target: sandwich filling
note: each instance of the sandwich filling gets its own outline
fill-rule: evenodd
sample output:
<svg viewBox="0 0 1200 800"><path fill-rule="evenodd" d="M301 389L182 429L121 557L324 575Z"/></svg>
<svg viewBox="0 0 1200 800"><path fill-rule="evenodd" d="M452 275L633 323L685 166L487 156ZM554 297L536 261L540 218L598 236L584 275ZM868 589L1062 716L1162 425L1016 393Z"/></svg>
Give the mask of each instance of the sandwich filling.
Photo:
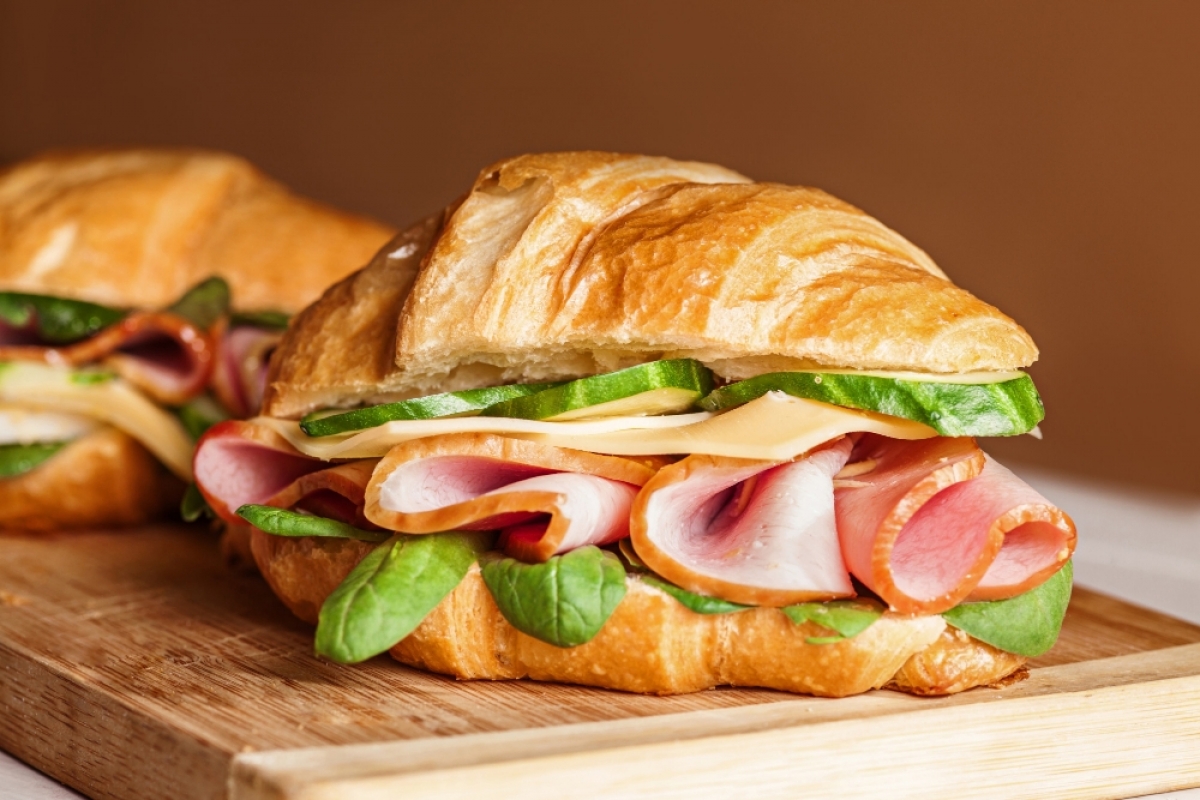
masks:
<svg viewBox="0 0 1200 800"><path fill-rule="evenodd" d="M216 426L200 441L194 462L199 488L220 518L284 536L340 536L391 543L485 531L482 575L503 615L520 631L560 646L577 646L591 637L558 635L563 620L626 579L643 581L700 613L733 613L753 607L778 607L796 623L817 622L829 631L828 643L858 634L884 613L939 615L1034 656L1036 647L1006 641L996 620L1034 595L1049 614L1034 627L1058 629L1067 600L1061 582L1075 544L1075 528L1067 516L978 449L972 436L1033 432L1042 415L1036 391L1024 373L961 383L839 372L771 374L718 388L702 364L665 361L546 387L520 385L434 396L353 411L317 413L299 423L267 418ZM337 613L340 646L318 627L318 651L332 658L387 650L399 641L353 626L353 607ZM603 602L589 613L591 636L604 625ZM676 398L668 414L653 410L666 387ZM642 415L614 414L612 409L646 408ZM491 392L489 406L469 392ZM676 386L653 385L672 374ZM366 578L356 570L346 585ZM701 380L676 380L686 372Z"/></svg>

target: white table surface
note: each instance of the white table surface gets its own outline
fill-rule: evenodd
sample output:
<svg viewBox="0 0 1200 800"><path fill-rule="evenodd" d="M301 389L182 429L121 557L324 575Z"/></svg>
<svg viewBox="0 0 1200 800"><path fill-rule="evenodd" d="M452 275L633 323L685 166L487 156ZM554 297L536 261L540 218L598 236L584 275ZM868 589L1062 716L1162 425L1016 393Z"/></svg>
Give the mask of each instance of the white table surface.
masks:
<svg viewBox="0 0 1200 800"><path fill-rule="evenodd" d="M1016 470L1053 502L1072 514L1081 534L1075 557L1075 582L1200 624L1200 500L1137 492L1030 469ZM0 751L0 800L73 800L81 796ZM1172 800L1200 800L1200 788L1155 795Z"/></svg>

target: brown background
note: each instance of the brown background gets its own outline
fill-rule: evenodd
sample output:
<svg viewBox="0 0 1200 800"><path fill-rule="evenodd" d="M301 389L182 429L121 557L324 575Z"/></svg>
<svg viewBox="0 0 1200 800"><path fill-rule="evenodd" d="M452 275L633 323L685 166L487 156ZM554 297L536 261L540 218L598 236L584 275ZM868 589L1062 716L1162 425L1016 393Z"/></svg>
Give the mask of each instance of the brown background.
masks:
<svg viewBox="0 0 1200 800"><path fill-rule="evenodd" d="M820 186L860 205L927 249L958 282L1015 316L1033 333L1045 354L1033 372L1047 403L1046 440L997 441L991 448L1005 458L1146 486L1200 494L1200 311L1200 11L1196 2L685 2L168 2L63 2L0 0L0 159L12 160L51 146L94 144L196 144L239 151L305 193L401 224L460 194L479 167L506 154L541 149L594 148L649 152L721 162L758 178Z"/></svg>

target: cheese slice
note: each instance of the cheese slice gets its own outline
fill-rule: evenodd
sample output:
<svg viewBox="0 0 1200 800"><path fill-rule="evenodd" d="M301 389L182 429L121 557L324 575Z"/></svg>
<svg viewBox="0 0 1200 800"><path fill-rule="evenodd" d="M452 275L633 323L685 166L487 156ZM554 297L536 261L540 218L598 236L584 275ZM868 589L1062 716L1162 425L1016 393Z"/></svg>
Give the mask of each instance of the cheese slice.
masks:
<svg viewBox="0 0 1200 800"><path fill-rule="evenodd" d="M52 411L35 410L13 405L0 405L0 445L23 445L70 441L87 434L99 427L101 423L86 416Z"/></svg>
<svg viewBox="0 0 1200 800"><path fill-rule="evenodd" d="M94 374L33 362L0 362L0 403L21 408L77 415L109 424L123 431L142 444L180 478L190 482L193 444L180 422L173 416L152 402L121 378L104 376L98 380Z"/></svg>
<svg viewBox="0 0 1200 800"><path fill-rule="evenodd" d="M252 422L276 431L300 452L323 460L372 458L381 457L396 444L417 439L452 433L493 433L519 438L541 435L567 435L583 441L621 431L653 432L662 429L689 426L714 416L710 412L701 412L692 414L651 417L636 416L603 418L599 420L556 422L497 417L457 417L395 421L362 431L311 438L301 430L298 422L265 417L254 418Z"/></svg>
<svg viewBox="0 0 1200 800"><path fill-rule="evenodd" d="M253 421L277 431L302 453L322 459L382 457L392 446L405 441L453 432L489 432L583 451L613 455L703 454L775 461L789 460L827 441L850 432L872 432L899 439L920 439L938 436L932 428L913 421L845 408L771 392L749 403L719 415L705 413L660 417L625 417L583 422L554 422L482 417L417 421L396 421L332 442L330 437L310 438L293 422L262 417Z"/></svg>

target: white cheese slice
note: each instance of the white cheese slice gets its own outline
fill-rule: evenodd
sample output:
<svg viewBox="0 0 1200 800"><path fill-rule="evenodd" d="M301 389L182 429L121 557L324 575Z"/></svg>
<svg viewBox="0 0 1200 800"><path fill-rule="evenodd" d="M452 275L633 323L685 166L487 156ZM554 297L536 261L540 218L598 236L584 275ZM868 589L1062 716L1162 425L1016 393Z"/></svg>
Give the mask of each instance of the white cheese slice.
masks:
<svg viewBox="0 0 1200 800"><path fill-rule="evenodd" d="M180 422L173 416L152 402L123 380L115 377L95 381L71 369L32 362L0 362L0 403L36 410L58 412L85 417L109 424L123 431L142 444L175 474L186 481L190 481L193 444Z"/></svg>
<svg viewBox="0 0 1200 800"><path fill-rule="evenodd" d="M704 454L766 460L789 460L833 438L852 432L872 432L899 439L921 439L937 436L936 430L916 422L793 397L773 391L749 403L719 415L705 413L662 417L624 417L585 422L555 422L479 417L419 421L396 421L349 436L312 438L303 433L295 422L260 417L254 421L280 432L297 450L320 459L382 457L391 447L403 441L454 432L488 432L589 452L617 455Z"/></svg>
<svg viewBox="0 0 1200 800"><path fill-rule="evenodd" d="M4 405L0 407L0 445L46 443L70 441L87 434L99 427L100 423L86 416L59 412L34 410L18 406Z"/></svg>

